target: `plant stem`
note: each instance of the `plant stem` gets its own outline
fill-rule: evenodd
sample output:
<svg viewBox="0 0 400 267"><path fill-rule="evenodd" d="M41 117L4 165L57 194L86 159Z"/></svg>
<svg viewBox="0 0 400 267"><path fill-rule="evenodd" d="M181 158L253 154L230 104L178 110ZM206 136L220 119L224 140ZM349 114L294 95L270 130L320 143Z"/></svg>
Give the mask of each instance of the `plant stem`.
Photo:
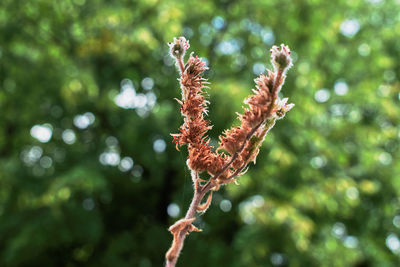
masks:
<svg viewBox="0 0 400 267"><path fill-rule="evenodd" d="M176 235L176 237L174 234L174 239L171 248L174 247L174 254L168 258L168 256L166 260L166 267L175 267L178 258L181 251L183 247L184 241L188 233L189 226L187 226ZM195 217L196 211L197 205L198 207L201 202L201 201L205 194L204 191L203 193L200 186L199 190L195 190L193 198L185 216L185 219L190 219Z"/></svg>
<svg viewBox="0 0 400 267"><path fill-rule="evenodd" d="M177 60L178 66L181 74L183 74L184 70L185 70L184 67L183 58L181 55Z"/></svg>
<svg viewBox="0 0 400 267"><path fill-rule="evenodd" d="M264 119L250 131L243 142L240 147L235 153L232 157L230 161L203 186L197 185L197 179L199 179L197 172L192 171L192 179L194 183L194 195L190 205L188 209L184 219L190 219L195 218L196 209L200 204L203 198L207 192L209 192L214 185L213 185L212 181L214 181L228 169L236 159L243 150L246 144L259 128L265 121ZM178 232L179 233L174 234L174 238L171 247L169 251L173 250L173 253L167 253L166 262L166 267L175 267L177 261L180 253L183 247L184 241L189 232L189 225ZM272 90L272 98L267 110L265 118L268 118L272 112L277 97L277 93L278 89L282 82L282 78L283 70L279 69L275 78L274 84ZM236 171L229 179L234 179L245 166L243 166ZM181 57L178 61L178 65L180 68L182 74L184 70L182 59Z"/></svg>

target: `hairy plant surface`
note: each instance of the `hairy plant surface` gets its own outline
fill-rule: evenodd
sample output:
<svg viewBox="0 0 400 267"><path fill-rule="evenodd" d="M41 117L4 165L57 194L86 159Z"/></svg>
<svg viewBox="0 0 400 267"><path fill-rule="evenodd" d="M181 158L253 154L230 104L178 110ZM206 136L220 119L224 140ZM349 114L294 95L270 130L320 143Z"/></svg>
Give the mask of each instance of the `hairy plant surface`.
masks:
<svg viewBox="0 0 400 267"><path fill-rule="evenodd" d="M208 103L205 92L208 82L202 77L202 73L207 70L206 63L192 53L185 64L184 59L185 54L189 47L189 42L183 37L179 37L169 44L171 56L176 60L176 64L180 72L181 100L177 100L181 106L180 110L185 122L179 129L180 133L172 134L177 150L181 146L186 145L189 153L187 165L190 170L194 188L194 196L185 217L173 224L169 229L173 236L173 242L166 255L166 263L168 267L175 266L186 236L193 231L202 231L192 224L195 220L196 213L203 214L211 204L213 191L217 191L223 185L237 182L237 178L245 173L250 162L255 163L261 145L268 131L274 126L276 121L283 117L295 104L287 104L288 98L281 99L278 95L284 83L287 71L292 65L289 48L283 44L279 47L273 46L271 50L271 62L274 67L273 71L268 70L266 75L262 74L255 79L256 87L253 92L244 102L247 106L242 114L237 114L241 125L225 131L219 138L219 146L216 150L210 145L210 141L206 134L211 129L210 122L205 119ZM208 179L199 176L203 173L208 173ZM207 200L201 204L203 197L208 193Z"/></svg>

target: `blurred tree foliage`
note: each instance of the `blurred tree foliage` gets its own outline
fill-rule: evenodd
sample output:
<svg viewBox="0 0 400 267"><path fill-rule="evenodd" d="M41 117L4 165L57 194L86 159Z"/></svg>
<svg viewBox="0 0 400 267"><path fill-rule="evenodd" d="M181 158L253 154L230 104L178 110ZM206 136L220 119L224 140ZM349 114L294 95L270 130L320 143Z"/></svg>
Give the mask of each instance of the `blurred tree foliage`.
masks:
<svg viewBox="0 0 400 267"><path fill-rule="evenodd" d="M267 66L271 44L287 43L294 51L295 66L289 73L283 92L296 106L270 133L257 162L240 181L241 186L232 185L215 195L211 208L198 224L205 232L189 236L178 266L398 266L400 262L400 164L399 160L400 120L399 96L400 58L400 2L396 0L346 0L333 1L311 0L186 1L168 0L113 1L99 0L1 0L0 8L0 266L160 266L172 238L166 228L187 209L192 193L190 178L185 166L186 152L177 152L168 133L176 131L182 120L174 99L179 93L176 70L168 56L166 43L176 36L184 35L190 39L191 49L207 61L211 69L207 74L212 83L210 117L214 125L211 135L214 143L222 130L235 123L235 111L240 111L243 99L254 85L252 80Z"/></svg>

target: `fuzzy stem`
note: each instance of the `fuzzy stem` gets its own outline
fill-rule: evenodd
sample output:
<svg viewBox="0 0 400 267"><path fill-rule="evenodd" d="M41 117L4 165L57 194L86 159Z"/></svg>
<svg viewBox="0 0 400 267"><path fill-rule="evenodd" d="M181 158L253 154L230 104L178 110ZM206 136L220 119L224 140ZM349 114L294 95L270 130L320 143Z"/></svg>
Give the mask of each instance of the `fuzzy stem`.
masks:
<svg viewBox="0 0 400 267"><path fill-rule="evenodd" d="M188 233L189 226L187 226L176 235L174 235L174 239L171 248L174 247L174 254L169 257L166 258L166 267L175 267L177 261L180 253L183 247L184 241ZM197 205L198 207L201 202L201 201L205 194L202 191L200 187L199 190L195 190L193 198L185 216L185 219L190 219L195 217Z"/></svg>
<svg viewBox="0 0 400 267"><path fill-rule="evenodd" d="M183 58L181 55L178 59L177 57L178 68L179 66L180 74L182 75L185 69L184 70Z"/></svg>

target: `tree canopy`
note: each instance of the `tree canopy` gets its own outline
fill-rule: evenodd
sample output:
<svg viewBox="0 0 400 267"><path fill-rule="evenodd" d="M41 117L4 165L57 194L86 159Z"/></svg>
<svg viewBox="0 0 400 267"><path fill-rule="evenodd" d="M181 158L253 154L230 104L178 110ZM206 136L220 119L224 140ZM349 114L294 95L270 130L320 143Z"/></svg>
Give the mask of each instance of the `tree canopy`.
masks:
<svg viewBox="0 0 400 267"><path fill-rule="evenodd" d="M214 126L209 135L216 145L219 133L237 122L235 112L241 111L242 101L254 87L254 79L269 66L269 49L274 44L287 43L293 52L294 66L289 73L283 92L296 106L268 135L255 165L239 180L240 186L230 185L215 194L209 212L197 223L204 233L190 234L177 266L396 266L400 264L400 106L400 2L396 0L344 0L332 1L312 0L184 1L170 0L71 0L53 1L1 0L0 8L0 266L161 266L172 237L167 230L168 226L183 215L192 196L191 179L186 167L186 153L176 151L170 133L175 133L182 121L175 98L180 94L177 71L168 53L167 42L180 35L190 40L190 50L206 61L210 69L205 73L211 84L208 91L210 103L209 118Z"/></svg>

